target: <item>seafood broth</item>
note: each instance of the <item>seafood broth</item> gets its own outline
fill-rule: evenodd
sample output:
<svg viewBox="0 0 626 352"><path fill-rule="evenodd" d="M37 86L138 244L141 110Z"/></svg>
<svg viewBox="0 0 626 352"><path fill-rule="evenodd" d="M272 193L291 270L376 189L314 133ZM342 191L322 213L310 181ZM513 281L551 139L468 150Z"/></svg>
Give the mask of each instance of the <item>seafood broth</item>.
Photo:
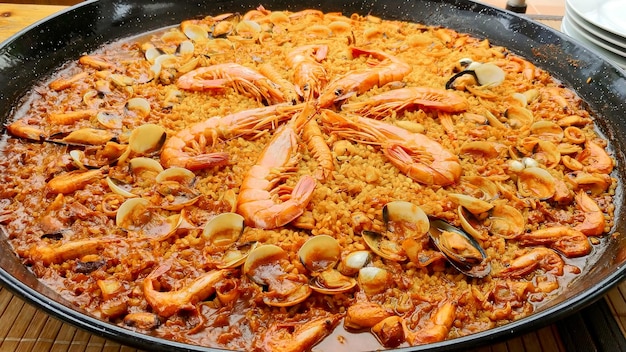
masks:
<svg viewBox="0 0 626 352"><path fill-rule="evenodd" d="M17 255L42 282L91 315L130 329L179 342L237 350L337 350L367 350L376 340L382 348L428 344L487 330L527 316L559 294L597 261L604 251L613 222L616 181L611 176L615 162L582 99L543 70L503 48L449 29L355 14L272 11L262 7L244 14L218 14L108 45L73 62L34 89L15 112L2 151L2 224ZM438 226L434 239L428 229Z"/></svg>

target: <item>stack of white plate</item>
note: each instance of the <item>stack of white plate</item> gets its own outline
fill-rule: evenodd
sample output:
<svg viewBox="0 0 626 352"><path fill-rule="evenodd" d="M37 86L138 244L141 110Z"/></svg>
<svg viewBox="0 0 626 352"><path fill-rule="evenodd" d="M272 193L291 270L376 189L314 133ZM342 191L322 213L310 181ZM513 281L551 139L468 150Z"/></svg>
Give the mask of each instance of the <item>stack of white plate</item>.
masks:
<svg viewBox="0 0 626 352"><path fill-rule="evenodd" d="M587 45L591 49L595 50L620 66L626 69L626 0L566 0L565 13L562 23L561 30L568 35Z"/></svg>

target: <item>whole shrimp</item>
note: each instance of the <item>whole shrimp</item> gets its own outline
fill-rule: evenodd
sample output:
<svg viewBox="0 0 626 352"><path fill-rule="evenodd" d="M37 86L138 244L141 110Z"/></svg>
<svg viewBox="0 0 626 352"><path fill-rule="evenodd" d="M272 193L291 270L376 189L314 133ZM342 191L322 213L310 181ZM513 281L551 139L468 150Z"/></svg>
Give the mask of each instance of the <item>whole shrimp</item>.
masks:
<svg viewBox="0 0 626 352"><path fill-rule="evenodd" d="M384 153L389 159L391 163L403 173L412 179L423 184L444 186L455 183L459 180L462 171L460 163L456 155L445 149L442 145L422 134L412 132L389 123L358 116L346 117L329 110L323 110L321 114L324 125L333 133L341 137L373 144L381 146Z"/></svg>
<svg viewBox="0 0 626 352"><path fill-rule="evenodd" d="M172 263L164 263L158 267L143 280L143 291L145 299L155 312L159 315L167 318L181 310L193 308L194 304L205 299L215 293L215 289L218 283L229 277L232 271L231 269L214 270L203 274L199 276L186 286L177 290L166 292L157 291L154 287L154 281L160 276L170 269Z"/></svg>
<svg viewBox="0 0 626 352"><path fill-rule="evenodd" d="M328 45L305 45L292 50L287 57L287 63L291 66L294 71L294 81L296 85L297 92L305 101L309 101L320 95L322 89L327 83L327 73L324 66L319 63L326 58L328 51Z"/></svg>
<svg viewBox="0 0 626 352"><path fill-rule="evenodd" d="M533 231L529 233L525 233L518 237L520 244L525 245L544 245L560 252L568 258L583 256L589 254L592 248L588 238L584 233L568 226L552 226Z"/></svg>
<svg viewBox="0 0 626 352"><path fill-rule="evenodd" d="M296 157L299 143L298 134L304 124L313 113L311 104L307 104L300 114L293 117L289 122L278 129L269 143L262 152L257 162L248 172L241 185L237 201L238 211L245 219L247 224L259 228L270 229L285 225L301 215L312 197L317 182L310 176L303 176L292 190L290 195L282 196L278 194L286 189L276 185L286 177L280 172L291 171ZM282 201L283 197L288 199Z"/></svg>
<svg viewBox="0 0 626 352"><path fill-rule="evenodd" d="M294 70L294 81L296 84L296 92L303 98L305 102L311 101L319 95L322 89L327 83L327 73L324 67L320 63L326 56L328 52L328 45L305 45L292 50L287 57L287 62ZM314 158L318 161L318 168L315 174L316 179L323 181L331 177L334 169L334 160L330 149L326 143L318 124L315 119L310 119L304 127L303 134L303 138L307 145L308 150L312 153Z"/></svg>
<svg viewBox="0 0 626 352"><path fill-rule="evenodd" d="M362 93L376 86L382 86L388 83L401 80L412 71L412 67L399 59L393 56L380 51L360 49L352 47L351 52L353 56L369 55L381 61L377 65L369 69L349 72L343 76L330 83L318 98L318 106L322 108L330 106L337 102L343 101L353 95Z"/></svg>
<svg viewBox="0 0 626 352"><path fill-rule="evenodd" d="M316 344L333 331L341 319L341 314L334 314L332 315L319 317L308 321L304 323L296 322L279 322L275 323L264 333L262 342L264 350L278 352L295 352L306 351Z"/></svg>
<svg viewBox="0 0 626 352"><path fill-rule="evenodd" d="M248 134L255 134L291 117L294 112L299 110L300 106L278 104L265 107L242 111L222 117L216 116L188 127L176 133L165 142L160 155L161 163L166 167L178 166L193 170L198 170L210 167L225 165L228 161L228 154L223 152L202 153L201 154L190 151L198 146L205 146L208 142L213 148L219 139Z"/></svg>
<svg viewBox="0 0 626 352"><path fill-rule="evenodd" d="M444 112L455 113L466 111L469 105L466 99L452 91L448 90L426 87L409 87L392 90L372 97L366 101L346 104L342 106L342 110L351 112L365 116L379 118L379 119L389 115L391 111L398 111L415 107L422 108L428 108Z"/></svg>
<svg viewBox="0 0 626 352"><path fill-rule="evenodd" d="M564 275L563 274L565 263L558 253L551 249L543 247L537 247L513 260L510 265L498 273L496 276L514 278L520 278L539 268L543 269L546 272L552 273L558 276Z"/></svg>
<svg viewBox="0 0 626 352"><path fill-rule="evenodd" d="M29 250L28 255L33 261L41 261L44 265L57 264L62 263L68 260L75 259L90 254L98 254L106 244L119 241L118 239L108 238L90 238L67 242L60 245L43 245L35 246Z"/></svg>
<svg viewBox="0 0 626 352"><path fill-rule="evenodd" d="M176 84L178 88L187 90L198 91L217 89L222 89L229 85L233 86L240 93L250 95L259 101L265 101L269 104L275 104L285 102L285 98L278 85L260 73L250 68L234 63L223 63L205 67L201 67L191 71L179 77Z"/></svg>

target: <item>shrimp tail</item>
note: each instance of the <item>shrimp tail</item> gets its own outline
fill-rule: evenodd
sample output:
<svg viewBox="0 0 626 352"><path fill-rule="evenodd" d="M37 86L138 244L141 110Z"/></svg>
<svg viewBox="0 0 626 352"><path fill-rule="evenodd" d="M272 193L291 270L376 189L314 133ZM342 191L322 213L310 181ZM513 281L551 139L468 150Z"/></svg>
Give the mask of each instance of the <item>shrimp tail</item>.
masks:
<svg viewBox="0 0 626 352"><path fill-rule="evenodd" d="M405 147L395 144L383 148L383 152L394 166L395 166L402 172L412 179L418 182L429 185L437 184L442 186L454 183L456 180L454 176L445 175L434 168L423 163L417 162Z"/></svg>
<svg viewBox="0 0 626 352"><path fill-rule="evenodd" d="M269 229L279 227L287 224L294 220L303 214L306 207L312 198L316 183L315 179L308 175L304 175L298 182L291 193L289 199L281 203L271 205L258 211L252 216L247 216L247 222L252 226L265 229ZM245 204L241 207L244 213L248 206L256 207L253 201L252 203Z"/></svg>

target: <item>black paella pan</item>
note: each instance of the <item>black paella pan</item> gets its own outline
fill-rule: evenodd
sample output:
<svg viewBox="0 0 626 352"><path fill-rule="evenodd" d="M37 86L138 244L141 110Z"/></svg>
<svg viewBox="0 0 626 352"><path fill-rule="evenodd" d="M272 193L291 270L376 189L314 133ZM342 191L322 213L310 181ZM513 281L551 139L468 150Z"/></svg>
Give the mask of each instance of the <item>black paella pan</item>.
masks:
<svg viewBox="0 0 626 352"><path fill-rule="evenodd" d="M335 11L373 15L387 19L404 20L443 26L481 38L488 38L493 44L504 46L546 70L580 95L598 117L597 126L610 142L617 164L613 176L621 181L626 180L625 160L626 140L626 73L571 39L547 27L517 15L467 0L323 0L308 4L284 0L267 0L261 4L271 10L301 10L305 8L316 8L326 12ZM258 1L243 0L199 2L192 0L124 0L84 2L34 25L0 45L0 119L5 123L20 100L30 88L67 62L106 43L178 23L185 19L229 12L244 12L258 6ZM606 252L600 257L590 257L589 269L559 296L526 318L497 328L456 339L413 348L409 350L444 350L468 348L536 328L562 318L592 303L622 279L626 270L626 224L623 188L620 183L616 197L615 226L603 240L608 242ZM4 286L30 303L67 322L96 334L147 350L173 350L198 351L207 349L148 336L90 317L40 283L15 255L1 234L0 239L0 281Z"/></svg>

